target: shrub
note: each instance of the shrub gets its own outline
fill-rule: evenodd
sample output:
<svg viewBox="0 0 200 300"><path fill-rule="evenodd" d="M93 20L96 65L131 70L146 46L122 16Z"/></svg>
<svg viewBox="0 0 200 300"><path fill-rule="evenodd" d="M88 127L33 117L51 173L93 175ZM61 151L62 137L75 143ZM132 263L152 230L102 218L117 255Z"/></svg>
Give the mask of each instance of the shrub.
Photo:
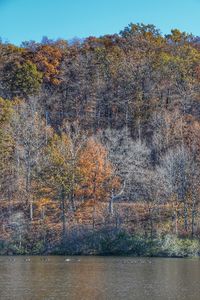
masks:
<svg viewBox="0 0 200 300"><path fill-rule="evenodd" d="M167 236L163 239L161 247L161 254L168 256L175 257L181 257L198 256L198 255L200 251L200 244L198 240L185 238L186 239L175 237L177 236L171 235L165 235Z"/></svg>

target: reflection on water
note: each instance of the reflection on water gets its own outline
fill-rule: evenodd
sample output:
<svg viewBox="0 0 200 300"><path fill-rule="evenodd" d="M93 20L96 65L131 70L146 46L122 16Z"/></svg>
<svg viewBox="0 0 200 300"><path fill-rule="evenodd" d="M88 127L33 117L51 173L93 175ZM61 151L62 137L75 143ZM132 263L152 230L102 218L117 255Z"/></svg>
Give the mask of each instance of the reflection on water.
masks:
<svg viewBox="0 0 200 300"><path fill-rule="evenodd" d="M200 260L196 259L174 259L154 258L150 259L146 258L114 257L62 257L52 256L47 258L41 257L30 257L30 260L23 257L0 257L0 300L27 300L31 299L46 300L54 299L59 300L65 299L74 300L93 300L97 299L102 300L116 300L120 299L143 300L169 299L176 300L200 300Z"/></svg>

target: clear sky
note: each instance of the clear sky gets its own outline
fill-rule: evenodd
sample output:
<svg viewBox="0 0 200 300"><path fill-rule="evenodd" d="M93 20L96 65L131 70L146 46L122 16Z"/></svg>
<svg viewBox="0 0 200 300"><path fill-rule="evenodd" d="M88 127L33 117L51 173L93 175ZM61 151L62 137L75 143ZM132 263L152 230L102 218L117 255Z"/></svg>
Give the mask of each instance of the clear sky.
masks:
<svg viewBox="0 0 200 300"><path fill-rule="evenodd" d="M131 22L136 23L155 24L164 34L169 32L171 28L178 28L189 33L200 35L200 0L0 0L0 35L3 39L13 43L18 44L26 40L33 40L40 41L43 35L54 39L58 38L71 39L75 37L98 36L105 34L117 33Z"/></svg>

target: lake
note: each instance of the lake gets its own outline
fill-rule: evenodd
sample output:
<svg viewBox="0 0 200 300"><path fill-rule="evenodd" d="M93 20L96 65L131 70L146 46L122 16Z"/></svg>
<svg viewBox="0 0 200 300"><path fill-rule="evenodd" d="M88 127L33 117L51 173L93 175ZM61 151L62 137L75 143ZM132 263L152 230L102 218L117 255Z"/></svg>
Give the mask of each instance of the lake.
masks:
<svg viewBox="0 0 200 300"><path fill-rule="evenodd" d="M65 257L61 256L37 257L1 257L0 259L0 300L8 300L32 300L36 299L41 300L45 299L49 300L53 299L60 300L64 299L73 300L116 300L120 299L143 300L169 299L176 300L200 300L200 259L143 258L121 257Z"/></svg>

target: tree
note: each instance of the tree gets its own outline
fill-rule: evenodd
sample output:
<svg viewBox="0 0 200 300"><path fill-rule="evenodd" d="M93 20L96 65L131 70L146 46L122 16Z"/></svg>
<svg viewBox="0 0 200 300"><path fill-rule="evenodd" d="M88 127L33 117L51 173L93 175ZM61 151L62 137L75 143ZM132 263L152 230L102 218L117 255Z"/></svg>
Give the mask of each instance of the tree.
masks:
<svg viewBox="0 0 200 300"><path fill-rule="evenodd" d="M11 200L13 196L15 189L16 186L15 181L15 175L14 154L14 138L13 140L11 121L14 114L13 104L8 101L9 100L4 100L0 97L0 190L4 197L7 195L9 200Z"/></svg>
<svg viewBox="0 0 200 300"><path fill-rule="evenodd" d="M62 241L64 245L66 241L66 214L69 209L70 201L73 210L75 209L74 200L74 194L77 190L77 186L81 180L81 174L78 165L77 161L80 149L77 149L77 152L72 151L74 145L72 145L73 142L70 137L65 133L63 132L59 135L55 134L48 145L46 149L45 159L42 163L43 166L41 170L42 186L42 192L46 194L50 194L53 199L60 201L60 205L62 214Z"/></svg>
<svg viewBox="0 0 200 300"><path fill-rule="evenodd" d="M115 174L121 178L121 182L125 185L123 197L127 199L136 199L138 196L139 190L137 190L137 180L141 180L145 176L145 172L150 166L150 151L146 145L139 140L133 141L130 135L125 128L122 130L107 130L101 134L101 139L103 143L107 149L109 158L112 164L115 171Z"/></svg>
<svg viewBox="0 0 200 300"><path fill-rule="evenodd" d="M37 105L35 98L31 98L29 103L19 102L16 106L16 112L15 117L12 122L13 135L15 142L15 156L18 176L20 184L19 189L24 192L26 203L30 208L30 219L32 222L33 216L33 208L34 186L34 180L38 171L39 167L39 163L41 159L44 148L47 142L48 134L48 129L40 114L36 109Z"/></svg>
<svg viewBox="0 0 200 300"><path fill-rule="evenodd" d="M23 97L28 97L29 95L33 95L38 93L40 89L42 81L42 73L38 71L36 65L34 64L30 61L26 61L22 63L13 61L7 64L4 69L4 75L3 84L6 90L7 90L8 96L12 98L16 96Z"/></svg>
<svg viewBox="0 0 200 300"><path fill-rule="evenodd" d="M93 230L95 227L96 209L97 205L101 202L109 202L111 195L111 191L119 187L119 180L113 172L112 164L110 162L107 156L107 152L105 148L98 141L93 138L90 138L82 151L79 163L81 173L83 177L83 182L80 187L80 191L79 193L83 196L85 200L93 200Z"/></svg>
<svg viewBox="0 0 200 300"><path fill-rule="evenodd" d="M44 82L54 84L55 86L59 84L60 83L59 76L59 70L62 59L63 54L61 48L59 48L52 44L42 44L37 47L37 49L33 53L29 53L30 56L34 64L36 64L39 71L43 73L43 78Z"/></svg>
<svg viewBox="0 0 200 300"><path fill-rule="evenodd" d="M199 176L197 170L195 170L194 165L195 163L193 155L187 150L181 147L169 151L162 159L161 167L159 169L160 177L163 178L168 196L172 198L174 194L177 202L183 204L183 208L184 228L185 232L188 232L189 228L189 207L191 204L190 197L192 200L192 217L194 218L196 203L198 202L197 197L198 192ZM192 231L194 231L194 219L193 219L192 224Z"/></svg>

